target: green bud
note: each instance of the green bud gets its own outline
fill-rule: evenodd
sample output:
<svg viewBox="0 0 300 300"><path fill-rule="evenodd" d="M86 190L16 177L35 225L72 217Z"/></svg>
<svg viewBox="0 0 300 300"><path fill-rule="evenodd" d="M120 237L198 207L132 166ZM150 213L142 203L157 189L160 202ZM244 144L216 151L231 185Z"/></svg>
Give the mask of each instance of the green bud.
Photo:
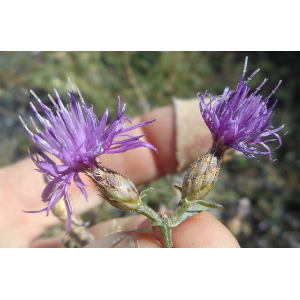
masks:
<svg viewBox="0 0 300 300"><path fill-rule="evenodd" d="M138 191L133 183L128 179L122 175L117 172L103 166L101 163L97 162L97 168L90 168L85 171L86 175L90 177L96 185L102 197L107 201L113 206L119 209L127 211L133 211L139 208L142 202L141 198Z"/></svg>
<svg viewBox="0 0 300 300"><path fill-rule="evenodd" d="M207 195L214 185L218 178L219 171L220 167L219 161L212 153L207 153L199 159L193 163L191 165L184 177L182 189L182 199L187 199L190 201L199 200L203 198L203 197Z"/></svg>

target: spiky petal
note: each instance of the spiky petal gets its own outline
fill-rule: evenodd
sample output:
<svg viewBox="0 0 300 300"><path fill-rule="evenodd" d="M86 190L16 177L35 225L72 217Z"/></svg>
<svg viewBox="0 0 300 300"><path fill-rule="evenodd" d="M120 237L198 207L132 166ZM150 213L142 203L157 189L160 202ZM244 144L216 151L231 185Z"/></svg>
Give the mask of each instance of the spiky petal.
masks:
<svg viewBox="0 0 300 300"><path fill-rule="evenodd" d="M39 148L33 147L39 155L35 157L29 152L31 158L38 168L37 170L46 174L50 181L44 190L42 196L42 201L49 205L40 211L26 211L29 212L36 212L47 211L47 216L50 208L58 202L63 196L68 214L67 234L71 225L71 220L72 208L68 194L68 189L71 183L72 178L87 200L87 194L82 181L79 176L79 172L83 172L87 169L93 167L95 159L100 155L106 153L118 153L140 147L147 147L156 151L156 148L151 144L140 140L141 136L132 136L127 133L136 128L144 126L154 121L144 122L129 126L123 124L125 120L130 121L128 118L123 116L126 104L121 108L120 98L118 98L118 113L116 118L106 129L108 114L108 108L99 121L92 108L88 108L79 90L78 93L82 104L76 102L74 93L69 79L71 103L65 107L61 100L55 88L54 93L57 99L57 103L49 94L49 97L53 104L56 110L56 114L51 111L51 109L44 105L40 99L31 91L46 116L45 118L40 115L34 105L30 104L36 116L44 128L40 130L31 118L32 123L36 130L36 134L32 133L20 117L23 125L29 134L31 138ZM58 165L39 149L46 151L55 156L60 160L62 164Z"/></svg>
<svg viewBox="0 0 300 300"><path fill-rule="evenodd" d="M253 93L248 96L250 89L247 85L254 76L260 69L256 70L246 81L244 81L246 70L248 57L246 57L245 65L242 77L235 91L233 91L226 87L222 96L214 97L210 96L209 104L204 101L205 94L198 95L200 111L205 122L212 134L213 138L213 146L217 156L222 157L224 153L227 149L232 148L242 152L247 156L256 158L257 154L269 155L272 161L271 150L265 143L274 140L262 140L263 137L274 135L278 139L280 148L282 142L280 136L276 133L284 127L283 125L275 129L271 126L271 120L274 115L273 110L277 102L277 99L268 110L267 105L270 98L275 92L281 83L281 80L269 96L263 100L261 95L257 94L260 89L268 79L265 79L259 87ZM262 145L267 151L261 151L257 149Z"/></svg>

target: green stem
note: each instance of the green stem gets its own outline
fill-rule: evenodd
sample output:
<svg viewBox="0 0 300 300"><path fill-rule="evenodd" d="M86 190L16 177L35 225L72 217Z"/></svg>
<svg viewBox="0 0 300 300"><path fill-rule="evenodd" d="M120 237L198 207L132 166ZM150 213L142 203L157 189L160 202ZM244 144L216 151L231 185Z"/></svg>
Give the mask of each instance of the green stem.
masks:
<svg viewBox="0 0 300 300"><path fill-rule="evenodd" d="M158 226L161 232L164 248L171 248L173 247L172 240L172 229L170 225L170 220L163 212L161 216L162 225Z"/></svg>
<svg viewBox="0 0 300 300"><path fill-rule="evenodd" d="M144 215L154 222L155 223L151 225L157 226L161 224L161 220L159 215L156 212L143 202L142 202L140 206L136 211Z"/></svg>
<svg viewBox="0 0 300 300"><path fill-rule="evenodd" d="M178 221L189 208L190 206L190 202L186 199L182 199L177 206L170 217L170 220L172 225L175 224L172 227L177 226L175 225L178 222Z"/></svg>
<svg viewBox="0 0 300 300"><path fill-rule="evenodd" d="M136 210L137 212L142 214L149 218L152 222L152 227L159 227L162 236L163 244L165 248L171 248L173 247L172 242L172 229L170 225L170 221L166 214L162 213L160 217L154 210L153 210L147 205L143 202L142 203L138 209ZM144 231L139 231L142 232Z"/></svg>

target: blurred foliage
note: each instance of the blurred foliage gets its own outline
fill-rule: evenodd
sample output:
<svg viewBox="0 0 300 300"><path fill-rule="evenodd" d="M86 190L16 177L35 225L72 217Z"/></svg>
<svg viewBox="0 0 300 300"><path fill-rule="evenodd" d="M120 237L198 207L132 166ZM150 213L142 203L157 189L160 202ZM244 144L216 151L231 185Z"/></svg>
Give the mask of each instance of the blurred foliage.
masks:
<svg viewBox="0 0 300 300"><path fill-rule="evenodd" d="M100 117L108 106L110 111L108 120L113 120L117 111L117 97L128 104L126 111L129 117L140 114L156 107L171 104L174 96L181 99L195 98L197 93L207 91L212 94L221 94L226 86L234 89L239 81L243 68L245 56L249 56L248 75L259 67L261 70L250 83L250 88L256 88L266 76L269 80L260 92L266 97L282 78L283 82L272 101L278 98L273 125L277 127L284 123L285 127L281 134L288 130L288 135L283 137L283 146L272 155L278 161L271 163L267 157L260 157L261 164L244 156L236 156L221 167L221 178L209 196L211 200L223 204L225 209L221 211L212 211L236 236L242 247L298 247L300 243L300 183L299 179L300 157L299 153L300 137L300 108L297 102L300 96L300 54L296 52L0 52L0 166L7 165L27 156L27 147L33 144L24 130L17 116L21 114L26 123L33 114L29 105L30 101L36 102L28 91L32 89L46 105L52 105L47 96L55 86L63 99L67 99L68 86L67 77L71 78L73 88L79 88L88 105L93 104L96 112ZM146 201L156 209L173 209L176 204L176 195L172 187L173 177L167 176L141 188L154 186L157 190L147 196ZM125 214L102 203L101 207L83 217L94 223ZM249 207L243 210L244 203Z"/></svg>

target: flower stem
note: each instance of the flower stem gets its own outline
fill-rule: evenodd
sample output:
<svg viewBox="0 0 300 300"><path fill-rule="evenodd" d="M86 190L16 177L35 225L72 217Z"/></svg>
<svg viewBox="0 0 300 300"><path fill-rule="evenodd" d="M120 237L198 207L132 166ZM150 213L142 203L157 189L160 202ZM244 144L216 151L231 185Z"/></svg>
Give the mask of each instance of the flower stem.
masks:
<svg viewBox="0 0 300 300"><path fill-rule="evenodd" d="M164 247L167 248L171 248L173 247L172 240L172 229L170 225L170 220L164 212L160 215L159 215L146 204L143 201L142 203L138 209L136 210L137 212L142 214L149 218L152 222L152 224L151 222L152 227L157 227L160 229L162 237ZM139 231L142 233L151 232L151 229L147 231L143 230Z"/></svg>
<svg viewBox="0 0 300 300"><path fill-rule="evenodd" d="M183 215L189 208L191 204L190 203L187 199L182 199L178 204L176 208L173 212L171 216L170 215L170 220L173 228L174 227L178 225L180 224L177 224L180 219Z"/></svg>
<svg viewBox="0 0 300 300"><path fill-rule="evenodd" d="M161 224L160 216L152 209L146 204L143 202L141 202L141 204L137 210L136 211L144 215L154 222L152 225L155 226L157 226Z"/></svg>
<svg viewBox="0 0 300 300"><path fill-rule="evenodd" d="M161 232L163 243L165 248L171 248L173 247L172 238L172 229L170 225L170 220L165 213L162 213L161 216L162 225L158 226Z"/></svg>

